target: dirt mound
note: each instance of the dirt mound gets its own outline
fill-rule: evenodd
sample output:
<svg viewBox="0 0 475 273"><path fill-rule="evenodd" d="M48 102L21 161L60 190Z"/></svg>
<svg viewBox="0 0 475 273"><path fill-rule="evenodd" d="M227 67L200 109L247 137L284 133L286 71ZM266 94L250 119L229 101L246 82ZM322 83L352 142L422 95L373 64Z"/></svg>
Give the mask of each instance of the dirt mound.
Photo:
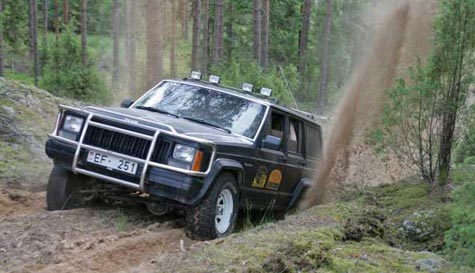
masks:
<svg viewBox="0 0 475 273"><path fill-rule="evenodd" d="M0 189L0 219L13 217L28 214L32 214L38 212L43 211L45 206L45 192L38 192L32 193L27 191L15 190Z"/></svg>
<svg viewBox="0 0 475 273"><path fill-rule="evenodd" d="M314 186L310 189L305 200L301 203L301 208L306 208L322 202L329 184L333 182L344 182L350 177L352 181L359 180L368 180L366 176L368 167L364 164L366 160L354 152L363 147L363 150L371 149L364 144L367 131L378 124L378 117L383 109L385 98L385 91L393 85L397 77L404 77L406 68L415 62L418 56L424 58L428 54L430 47L429 39L432 34L431 21L435 9L434 0L418 1L407 1L394 2L384 7L384 19L375 36L371 50L355 70L347 86L345 95L339 107L325 147L323 158L317 169ZM388 180L382 182L389 182L408 174L408 169L398 162L394 162L396 170L388 175L374 175L374 178ZM378 158L373 154L369 153L368 158ZM352 166L352 176L347 175ZM381 168L379 173L384 173L385 168Z"/></svg>
<svg viewBox="0 0 475 273"><path fill-rule="evenodd" d="M123 207L119 208L103 207L89 208L65 211L48 212L44 211L31 214L18 215L0 220L0 256L1 272L117 272L138 266L146 261L152 261L159 254L164 251L170 252L177 251L191 243L184 233L178 216L158 217L149 214L143 206L137 207Z"/></svg>

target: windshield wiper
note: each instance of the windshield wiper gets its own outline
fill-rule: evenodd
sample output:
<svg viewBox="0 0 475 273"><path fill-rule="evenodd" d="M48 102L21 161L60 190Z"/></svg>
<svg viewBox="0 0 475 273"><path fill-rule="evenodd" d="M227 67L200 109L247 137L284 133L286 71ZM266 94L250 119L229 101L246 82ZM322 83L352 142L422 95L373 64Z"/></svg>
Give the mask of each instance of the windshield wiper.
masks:
<svg viewBox="0 0 475 273"><path fill-rule="evenodd" d="M175 114L171 113L167 111L152 107L144 106L136 106L135 108L142 110L144 110L154 112L160 113L172 116L178 118L179 118L179 116Z"/></svg>
<svg viewBox="0 0 475 273"><path fill-rule="evenodd" d="M228 129L212 123L206 121L201 119L189 117L183 117L181 118L185 119L198 123L214 127L231 134L231 130Z"/></svg>

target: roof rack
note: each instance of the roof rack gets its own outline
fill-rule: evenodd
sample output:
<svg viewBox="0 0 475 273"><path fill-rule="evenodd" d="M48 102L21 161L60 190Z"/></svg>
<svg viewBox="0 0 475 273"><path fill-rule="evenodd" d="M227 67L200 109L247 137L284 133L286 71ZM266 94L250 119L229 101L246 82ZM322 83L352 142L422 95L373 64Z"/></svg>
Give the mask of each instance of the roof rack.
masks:
<svg viewBox="0 0 475 273"><path fill-rule="evenodd" d="M200 78L196 77L190 77L192 78L186 77L182 79L185 81L194 81L212 85L217 86L235 91L241 93L241 94L250 95L257 98L268 101L275 104L280 104L280 101L276 98L268 96L258 93L246 91L235 87L228 86L222 85L218 83L206 81L202 79L201 80L201 75L200 73Z"/></svg>

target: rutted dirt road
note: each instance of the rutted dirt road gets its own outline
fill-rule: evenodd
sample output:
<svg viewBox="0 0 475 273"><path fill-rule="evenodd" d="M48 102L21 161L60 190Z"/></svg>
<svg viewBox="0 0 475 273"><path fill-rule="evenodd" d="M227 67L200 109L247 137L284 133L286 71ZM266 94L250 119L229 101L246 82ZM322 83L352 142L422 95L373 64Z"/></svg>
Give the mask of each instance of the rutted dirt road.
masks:
<svg viewBox="0 0 475 273"><path fill-rule="evenodd" d="M182 228L182 218L178 216L157 217L149 214L145 208L141 206L118 207L110 206L97 206L93 208L84 208L66 211L47 212L45 208L44 192L40 193L0 190L0 272L130 272L139 267L141 272L147 271L147 263L153 268L155 261L163 254L177 252L194 243L186 237Z"/></svg>

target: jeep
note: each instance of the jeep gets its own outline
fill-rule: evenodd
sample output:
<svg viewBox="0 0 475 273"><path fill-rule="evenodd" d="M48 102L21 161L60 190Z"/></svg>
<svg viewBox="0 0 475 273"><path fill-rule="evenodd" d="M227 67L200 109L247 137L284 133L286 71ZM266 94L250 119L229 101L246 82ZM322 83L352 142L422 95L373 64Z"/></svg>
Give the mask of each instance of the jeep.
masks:
<svg viewBox="0 0 475 273"><path fill-rule="evenodd" d="M263 87L260 93L253 92L253 86L245 82L240 89L220 85L218 76L210 76L209 81L201 80L200 72L192 72L192 77L181 80L164 80L147 92L135 102L129 99L124 101L120 107L88 107L78 108L60 105L54 131L50 134L46 143L46 153L55 163L48 182L46 200L48 210L59 210L77 207L87 198L100 197L115 200L132 200L143 202L151 213L162 215L175 208L185 213L186 234L193 239L207 240L226 236L234 230L239 209L250 209L270 210L277 215L283 215L294 207L307 188L311 185L313 169L319 158L321 149L321 128L310 114L283 106L274 98L270 97L272 90Z"/></svg>

